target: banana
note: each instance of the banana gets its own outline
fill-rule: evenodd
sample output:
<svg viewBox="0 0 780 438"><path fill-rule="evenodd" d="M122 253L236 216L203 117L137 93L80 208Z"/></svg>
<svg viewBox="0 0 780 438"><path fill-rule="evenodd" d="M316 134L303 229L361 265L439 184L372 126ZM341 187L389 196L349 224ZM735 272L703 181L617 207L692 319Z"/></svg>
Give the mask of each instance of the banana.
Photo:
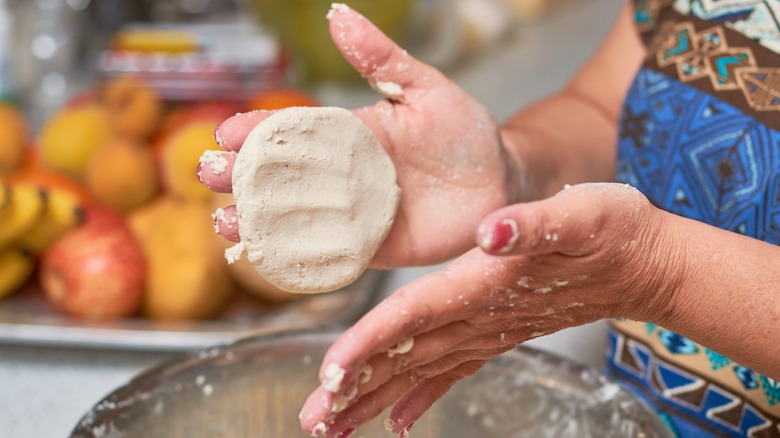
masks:
<svg viewBox="0 0 780 438"><path fill-rule="evenodd" d="M34 263L31 257L19 250L15 249L0 251L0 300L15 291L29 279L34 269Z"/></svg>
<svg viewBox="0 0 780 438"><path fill-rule="evenodd" d="M20 239L22 235L31 229L41 218L45 210L45 199L44 192L35 185L23 184L15 184L11 186L9 206L0 212L0 248L3 248Z"/></svg>
<svg viewBox="0 0 780 438"><path fill-rule="evenodd" d="M84 219L84 211L78 197L70 191L53 188L48 191L46 197L46 209L41 220L22 236L18 242L20 247L34 254L42 253L61 236L70 229L82 223Z"/></svg>

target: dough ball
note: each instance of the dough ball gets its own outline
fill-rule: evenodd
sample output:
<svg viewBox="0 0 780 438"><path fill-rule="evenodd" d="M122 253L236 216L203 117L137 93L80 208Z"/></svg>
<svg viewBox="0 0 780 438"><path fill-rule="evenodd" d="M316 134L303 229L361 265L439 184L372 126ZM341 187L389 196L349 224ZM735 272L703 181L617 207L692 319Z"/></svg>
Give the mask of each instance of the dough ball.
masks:
<svg viewBox="0 0 780 438"><path fill-rule="evenodd" d="M241 242L235 250L226 252L228 259L243 251L261 275L274 285L286 291L301 293L318 293L336 290L353 282L363 273L390 230L398 208L400 194L393 163L368 127L349 111L339 108L317 107L300 107L276 112L253 129L245 141L235 162L232 179Z"/></svg>

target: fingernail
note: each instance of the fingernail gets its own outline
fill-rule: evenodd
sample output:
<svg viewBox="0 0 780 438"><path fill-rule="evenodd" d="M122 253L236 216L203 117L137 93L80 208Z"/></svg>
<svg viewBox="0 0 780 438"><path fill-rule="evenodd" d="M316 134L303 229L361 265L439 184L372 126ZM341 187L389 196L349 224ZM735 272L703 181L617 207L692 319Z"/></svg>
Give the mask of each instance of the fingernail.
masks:
<svg viewBox="0 0 780 438"><path fill-rule="evenodd" d="M322 422L318 422L314 427L311 432L311 436L313 437L317 437L326 433L327 433L328 429L327 425Z"/></svg>
<svg viewBox="0 0 780 438"><path fill-rule="evenodd" d="M224 147L224 143L222 138L220 134L220 129L222 125L222 123L221 123L215 128L214 133L214 137L215 141L220 147Z"/></svg>
<svg viewBox="0 0 780 438"><path fill-rule="evenodd" d="M337 434L335 438L347 438L353 435L356 430L356 428L354 427L350 427Z"/></svg>
<svg viewBox="0 0 780 438"><path fill-rule="evenodd" d="M499 220L491 229L480 229L480 236L479 243L481 248L488 253L500 254L504 254L513 250L519 237L518 223L513 219L509 218Z"/></svg>
<svg viewBox="0 0 780 438"><path fill-rule="evenodd" d="M215 231L217 234L221 234L220 232L219 221L224 220L224 216L225 212L222 208L218 208L211 216L214 222L214 227Z"/></svg>
<svg viewBox="0 0 780 438"><path fill-rule="evenodd" d="M211 150L206 150L201 156L199 160L200 165L207 164L211 167L211 172L215 175L220 175L224 174L229 164L226 155L231 154L228 152L217 151Z"/></svg>
<svg viewBox="0 0 780 438"><path fill-rule="evenodd" d="M203 183L202 176L202 162L199 162L196 172L197 178L200 183Z"/></svg>
<svg viewBox="0 0 780 438"><path fill-rule="evenodd" d="M325 18L329 20L333 17L334 13L339 12L344 13L349 11L349 7L346 5L342 3L331 3L331 8L327 14Z"/></svg>
<svg viewBox="0 0 780 438"><path fill-rule="evenodd" d="M416 422L412 422L403 429L399 434L399 438L408 438L409 435L411 430L415 423Z"/></svg>

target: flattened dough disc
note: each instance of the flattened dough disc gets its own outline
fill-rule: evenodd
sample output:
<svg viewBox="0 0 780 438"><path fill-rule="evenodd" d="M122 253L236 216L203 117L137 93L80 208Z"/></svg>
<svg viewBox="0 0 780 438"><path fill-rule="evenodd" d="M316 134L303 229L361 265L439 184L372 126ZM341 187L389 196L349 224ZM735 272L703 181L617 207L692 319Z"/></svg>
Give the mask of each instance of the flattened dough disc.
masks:
<svg viewBox="0 0 780 438"><path fill-rule="evenodd" d="M317 108L290 108L277 112L256 126L247 137L235 162L232 179L241 242L232 253L244 251L259 273L276 286L287 291L301 293L317 293L335 290L354 282L364 271L390 230L399 204L400 192L393 163L373 134L357 117L345 109L321 107Z"/></svg>

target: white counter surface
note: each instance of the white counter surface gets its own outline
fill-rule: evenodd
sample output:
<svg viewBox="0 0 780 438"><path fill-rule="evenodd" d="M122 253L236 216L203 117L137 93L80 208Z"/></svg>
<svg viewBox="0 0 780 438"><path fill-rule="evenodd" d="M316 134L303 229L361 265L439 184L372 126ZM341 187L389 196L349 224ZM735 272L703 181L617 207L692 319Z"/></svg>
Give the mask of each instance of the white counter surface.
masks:
<svg viewBox="0 0 780 438"><path fill-rule="evenodd" d="M167 353L130 351L116 351L9 345L0 345L0 438L45 438L66 436L82 415L99 399L143 369L167 357ZM500 121L505 119L517 109L561 87L571 75L593 52L607 32L622 3L616 0L578 0L537 24L524 27L515 38L448 74L488 107ZM595 366L601 366L604 343L603 322L533 340L529 344ZM370 91L357 91L346 94L335 90L323 91L323 100L331 105L355 106L370 103L378 98ZM385 286L386 293L435 268L401 269L390 275Z"/></svg>

